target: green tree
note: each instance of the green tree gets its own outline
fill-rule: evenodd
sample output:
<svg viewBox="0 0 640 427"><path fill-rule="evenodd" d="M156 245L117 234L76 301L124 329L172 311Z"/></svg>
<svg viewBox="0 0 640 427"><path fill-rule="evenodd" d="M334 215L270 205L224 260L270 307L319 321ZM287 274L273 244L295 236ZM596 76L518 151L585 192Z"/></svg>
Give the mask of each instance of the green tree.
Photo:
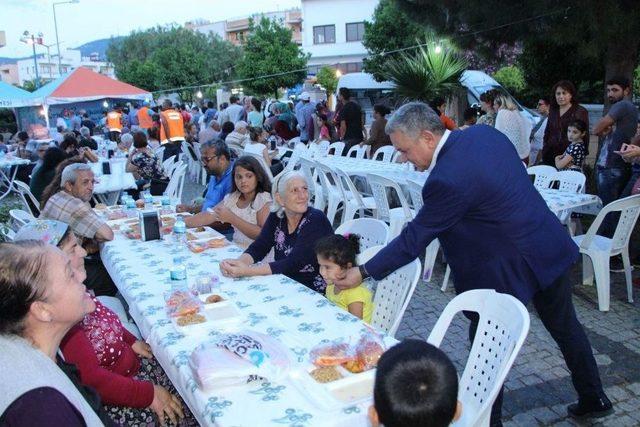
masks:
<svg viewBox="0 0 640 427"><path fill-rule="evenodd" d="M338 79L336 75L336 71L333 67L325 66L320 69L316 75L317 82L326 90L328 97L336 91L338 83Z"/></svg>
<svg viewBox="0 0 640 427"><path fill-rule="evenodd" d="M242 85L258 95L276 95L279 87L291 87L303 81L307 74L308 55L304 54L297 44L292 41L292 31L277 22L263 17L257 26L253 21L250 22L249 35L244 50L244 56L240 61L237 68Z"/></svg>
<svg viewBox="0 0 640 427"><path fill-rule="evenodd" d="M207 35L181 27L170 26L166 27L158 27L143 31L134 31L128 36L118 40L112 40L107 50L107 59L114 64L116 76L121 80L151 91L175 88L185 86L202 85L233 78L233 69L241 55L241 50L232 44L211 33Z"/></svg>
<svg viewBox="0 0 640 427"><path fill-rule="evenodd" d="M394 91L400 99L410 101L414 100L428 102L437 97L448 98L455 94L461 86L459 80L467 65L466 60L459 55L455 49L449 46L442 46L433 40L428 40L421 47L408 53L404 53L387 61L385 65L386 69L383 73L383 78L394 83L395 87Z"/></svg>
<svg viewBox="0 0 640 427"><path fill-rule="evenodd" d="M494 79L498 82L514 95L522 93L526 87L526 82L522 70L514 65L502 67L493 74Z"/></svg>
<svg viewBox="0 0 640 427"><path fill-rule="evenodd" d="M381 0L375 9L372 22L365 21L365 30L363 44L368 51L370 56L364 59L364 71L372 74L376 80L380 81L384 80L383 75L385 68L385 62L392 56L382 55L383 53L419 44L419 40L423 40L428 37L433 37L432 32L422 25L417 24L408 18L404 12L400 10L392 0Z"/></svg>
<svg viewBox="0 0 640 427"><path fill-rule="evenodd" d="M540 0L536 2L524 2L506 3L502 0L396 0L397 4L416 22L431 26L439 33L454 35L465 48L488 49L488 54L500 44L543 40L553 40L557 45L574 47L575 51L566 53L576 54L592 60L594 64L604 63L604 75L600 79L605 80L615 75L623 75L631 78L637 63L640 44L640 9L635 2L628 0L568 0L562 3L555 0Z"/></svg>

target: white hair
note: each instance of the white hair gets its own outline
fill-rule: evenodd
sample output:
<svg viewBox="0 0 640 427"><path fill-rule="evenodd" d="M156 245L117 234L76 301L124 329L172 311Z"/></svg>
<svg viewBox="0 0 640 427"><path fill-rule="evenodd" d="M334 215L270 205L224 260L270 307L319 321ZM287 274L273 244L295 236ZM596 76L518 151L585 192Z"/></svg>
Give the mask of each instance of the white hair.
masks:
<svg viewBox="0 0 640 427"><path fill-rule="evenodd" d="M89 138L90 136L90 129L85 126L84 126L80 128L80 134L85 137Z"/></svg>
<svg viewBox="0 0 640 427"><path fill-rule="evenodd" d="M91 166L85 163L74 163L65 167L61 175L61 181L60 186L64 187L67 182L72 183L70 184L75 184L77 177L77 171L92 171Z"/></svg>
<svg viewBox="0 0 640 427"><path fill-rule="evenodd" d="M123 144L127 146L130 146L133 142L133 135L129 133L128 133L121 135L120 142Z"/></svg>
<svg viewBox="0 0 640 427"><path fill-rule="evenodd" d="M276 194L279 194L281 198L285 198L288 185L293 179L301 179L308 184L306 176L300 172L295 170L287 171L280 174L275 177L272 187L272 195L271 212L275 212L278 217L283 218L285 208L276 201Z"/></svg>
<svg viewBox="0 0 640 427"><path fill-rule="evenodd" d="M238 131L238 130L242 129L246 129L248 125L247 122L241 120L235 123L234 130Z"/></svg>

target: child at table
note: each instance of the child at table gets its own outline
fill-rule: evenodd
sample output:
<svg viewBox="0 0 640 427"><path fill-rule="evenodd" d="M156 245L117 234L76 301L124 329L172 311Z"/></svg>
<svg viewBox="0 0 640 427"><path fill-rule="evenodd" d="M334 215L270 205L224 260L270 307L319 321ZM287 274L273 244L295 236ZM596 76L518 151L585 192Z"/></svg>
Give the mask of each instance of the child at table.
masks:
<svg viewBox="0 0 640 427"><path fill-rule="evenodd" d="M374 405L369 408L369 419L373 427L383 425L387 427L444 427L459 419L462 412L462 404L457 400L458 388L458 379L455 367L445 354L438 348L422 340L405 340L386 351L378 361L374 389Z"/></svg>
<svg viewBox="0 0 640 427"><path fill-rule="evenodd" d="M582 168L584 160L587 154L587 150L584 144L584 138L588 130L585 122L581 120L577 119L569 123L567 130L567 137L570 143L565 152L561 155L555 156L555 165L558 170L572 170L582 172Z"/></svg>
<svg viewBox="0 0 640 427"><path fill-rule="evenodd" d="M330 301L370 324L373 309L372 292L362 284L354 288L340 288L332 283L337 279L343 278L348 269L356 265L356 256L359 252L359 246L360 236L353 234L340 235L334 234L320 239L316 244L315 251L320 269L320 273L327 283L326 296Z"/></svg>

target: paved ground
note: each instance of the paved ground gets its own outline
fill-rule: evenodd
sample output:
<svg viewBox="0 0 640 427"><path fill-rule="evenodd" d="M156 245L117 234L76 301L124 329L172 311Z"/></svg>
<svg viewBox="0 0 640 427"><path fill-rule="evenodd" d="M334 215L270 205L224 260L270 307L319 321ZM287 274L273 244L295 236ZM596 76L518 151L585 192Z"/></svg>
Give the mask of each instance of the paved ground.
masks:
<svg viewBox="0 0 640 427"><path fill-rule="evenodd" d="M555 343L541 323L532 306L528 307L531 314L531 329L523 347L506 380L503 413L507 426L568 426L572 425L623 426L640 426L640 303L629 304L626 300L626 290L623 274L612 274L612 294L610 311L606 313L598 311L595 288L581 285L581 270L578 265L573 272L573 281L576 285L574 293L574 303L580 320L583 324L594 349L605 389L615 406L614 414L595 423L578 423L567 417L566 406L577 399L564 361ZM426 338L446 304L455 296L452 287L445 293L439 291L445 269L438 262L431 283L419 283L396 337L401 338ZM442 349L453 359L461 374L468 355L468 321L461 315L449 329ZM190 184L185 189L184 200L201 194L203 187ZM636 288L637 300L640 301L640 288Z"/></svg>

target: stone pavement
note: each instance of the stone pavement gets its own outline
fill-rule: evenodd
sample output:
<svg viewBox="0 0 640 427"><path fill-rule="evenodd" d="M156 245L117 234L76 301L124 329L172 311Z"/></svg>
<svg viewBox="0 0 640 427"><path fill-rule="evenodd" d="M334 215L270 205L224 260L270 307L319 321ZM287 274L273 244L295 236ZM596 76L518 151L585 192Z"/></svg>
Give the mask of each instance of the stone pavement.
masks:
<svg viewBox="0 0 640 427"><path fill-rule="evenodd" d="M581 285L581 269L579 263L574 269L572 277L575 287L574 300L579 320L583 323L594 350L605 390L614 405L615 410L613 414L594 423L585 422L579 423L567 417L566 406L576 401L577 397L571 383L570 376L559 350L530 305L531 323L529 335L506 380L503 408L503 417L506 426L640 426L640 288L636 287L636 302L630 305L626 300L626 288L623 274L612 274L612 290L610 311L605 313L597 310L597 300L595 288ZM437 262L431 283L419 283L406 312L396 337L426 339L443 309L455 295L451 282L447 293L440 292L445 267ZM467 319L460 315L451 325L445 337L442 348L454 362L461 376L469 351ZM203 187L192 183L186 183L182 200L189 201L202 194Z"/></svg>

